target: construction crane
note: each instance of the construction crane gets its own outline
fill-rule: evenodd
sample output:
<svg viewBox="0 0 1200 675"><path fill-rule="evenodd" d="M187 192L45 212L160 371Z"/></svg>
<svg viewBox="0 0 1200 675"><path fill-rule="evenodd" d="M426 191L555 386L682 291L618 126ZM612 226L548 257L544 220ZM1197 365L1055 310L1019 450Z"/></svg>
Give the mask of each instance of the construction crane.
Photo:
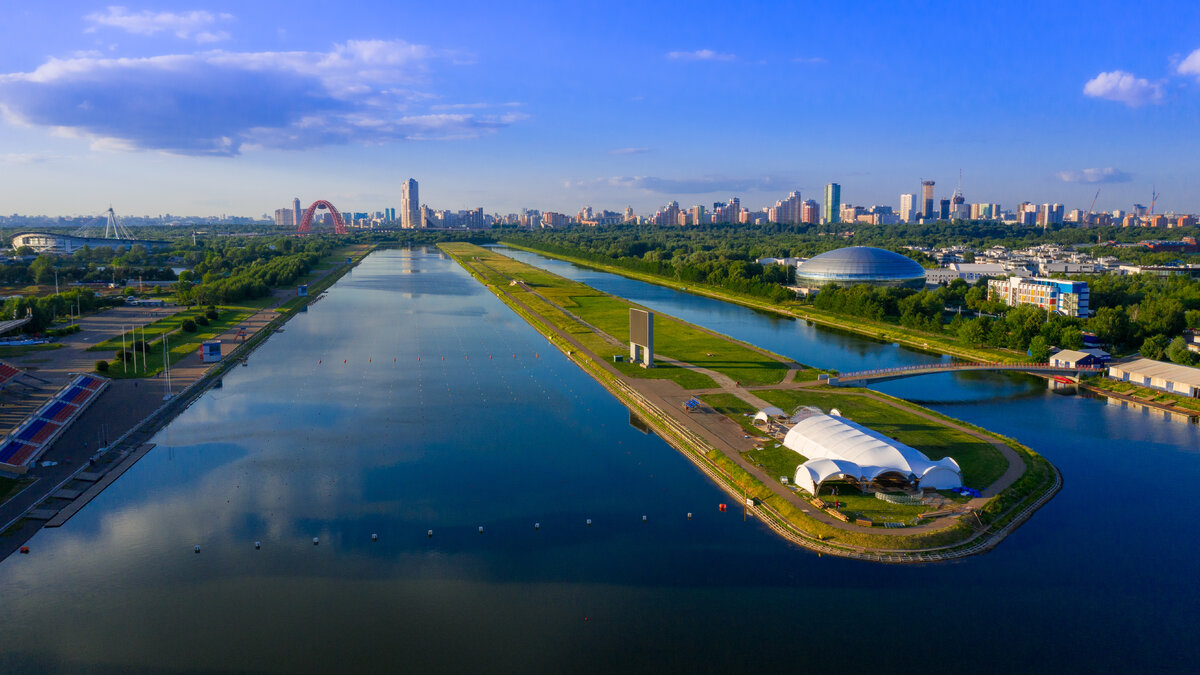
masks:
<svg viewBox="0 0 1200 675"><path fill-rule="evenodd" d="M1156 190L1154 186L1152 186L1152 198L1149 213L1151 216L1154 214L1155 204L1157 200L1160 195Z"/></svg>
<svg viewBox="0 0 1200 675"><path fill-rule="evenodd" d="M1089 207L1088 214L1094 213L1094 207L1100 193L1100 190L1098 189Z"/></svg>

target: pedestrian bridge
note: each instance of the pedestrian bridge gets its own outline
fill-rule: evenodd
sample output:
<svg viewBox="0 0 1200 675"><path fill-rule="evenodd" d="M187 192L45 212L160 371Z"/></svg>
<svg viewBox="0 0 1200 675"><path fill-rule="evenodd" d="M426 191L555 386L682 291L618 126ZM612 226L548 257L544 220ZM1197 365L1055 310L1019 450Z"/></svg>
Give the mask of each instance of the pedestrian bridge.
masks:
<svg viewBox="0 0 1200 675"><path fill-rule="evenodd" d="M1051 374L1077 377L1082 374L1103 374L1106 370L1106 366L1064 366L1047 363L1009 363L948 362L941 363L868 370L844 373L829 377L829 384L835 386L845 386L947 372L996 371L1012 371L1043 374Z"/></svg>

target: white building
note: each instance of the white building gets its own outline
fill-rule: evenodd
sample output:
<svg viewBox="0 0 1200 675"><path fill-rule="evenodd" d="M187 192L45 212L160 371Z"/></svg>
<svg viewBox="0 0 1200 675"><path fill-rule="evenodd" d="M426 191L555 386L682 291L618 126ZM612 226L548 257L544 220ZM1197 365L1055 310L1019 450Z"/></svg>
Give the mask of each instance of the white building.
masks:
<svg viewBox="0 0 1200 675"><path fill-rule="evenodd" d="M1115 379L1188 397L1200 398L1200 368L1191 367L1148 359L1138 359L1131 362L1109 366L1109 377Z"/></svg>

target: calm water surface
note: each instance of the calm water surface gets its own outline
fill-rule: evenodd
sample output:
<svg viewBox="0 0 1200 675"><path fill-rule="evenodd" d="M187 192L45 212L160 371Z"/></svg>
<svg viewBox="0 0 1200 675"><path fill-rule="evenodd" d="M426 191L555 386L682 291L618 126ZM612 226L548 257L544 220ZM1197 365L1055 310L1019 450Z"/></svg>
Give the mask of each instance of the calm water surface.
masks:
<svg viewBox="0 0 1200 675"><path fill-rule="evenodd" d="M34 553L0 562L1 672L179 670L478 672L651 671L741 672L766 668L863 667L893 671L963 668L976 671L1189 669L1198 650L1190 636L1200 616L1193 598L1198 547L1191 534L1200 443L1197 427L1050 391L1040 379L1017 376L933 376L889 383L880 388L1020 439L1049 457L1066 475L1064 491L994 552L958 563L923 567L888 567L818 556L781 541L761 525L715 507L727 498L665 442L628 426L628 412L450 260L432 250L376 252L344 279L157 436L158 447L62 529L41 531L30 543ZM814 365L845 369L925 361L938 358L625 279L520 254L560 273Z"/></svg>

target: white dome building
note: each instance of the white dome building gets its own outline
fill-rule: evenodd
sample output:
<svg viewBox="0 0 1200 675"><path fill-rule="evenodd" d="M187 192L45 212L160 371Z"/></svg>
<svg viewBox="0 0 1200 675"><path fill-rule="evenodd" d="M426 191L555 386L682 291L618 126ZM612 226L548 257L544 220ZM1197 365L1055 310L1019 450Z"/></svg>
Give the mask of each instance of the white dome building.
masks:
<svg viewBox="0 0 1200 675"><path fill-rule="evenodd" d="M962 470L950 456L934 462L917 450L844 418L822 414L813 414L801 420L788 431L783 442L784 446L808 459L796 469L794 484L816 495L822 483L829 479L850 478L864 484L887 474L893 474L926 489L947 489L962 486Z"/></svg>

